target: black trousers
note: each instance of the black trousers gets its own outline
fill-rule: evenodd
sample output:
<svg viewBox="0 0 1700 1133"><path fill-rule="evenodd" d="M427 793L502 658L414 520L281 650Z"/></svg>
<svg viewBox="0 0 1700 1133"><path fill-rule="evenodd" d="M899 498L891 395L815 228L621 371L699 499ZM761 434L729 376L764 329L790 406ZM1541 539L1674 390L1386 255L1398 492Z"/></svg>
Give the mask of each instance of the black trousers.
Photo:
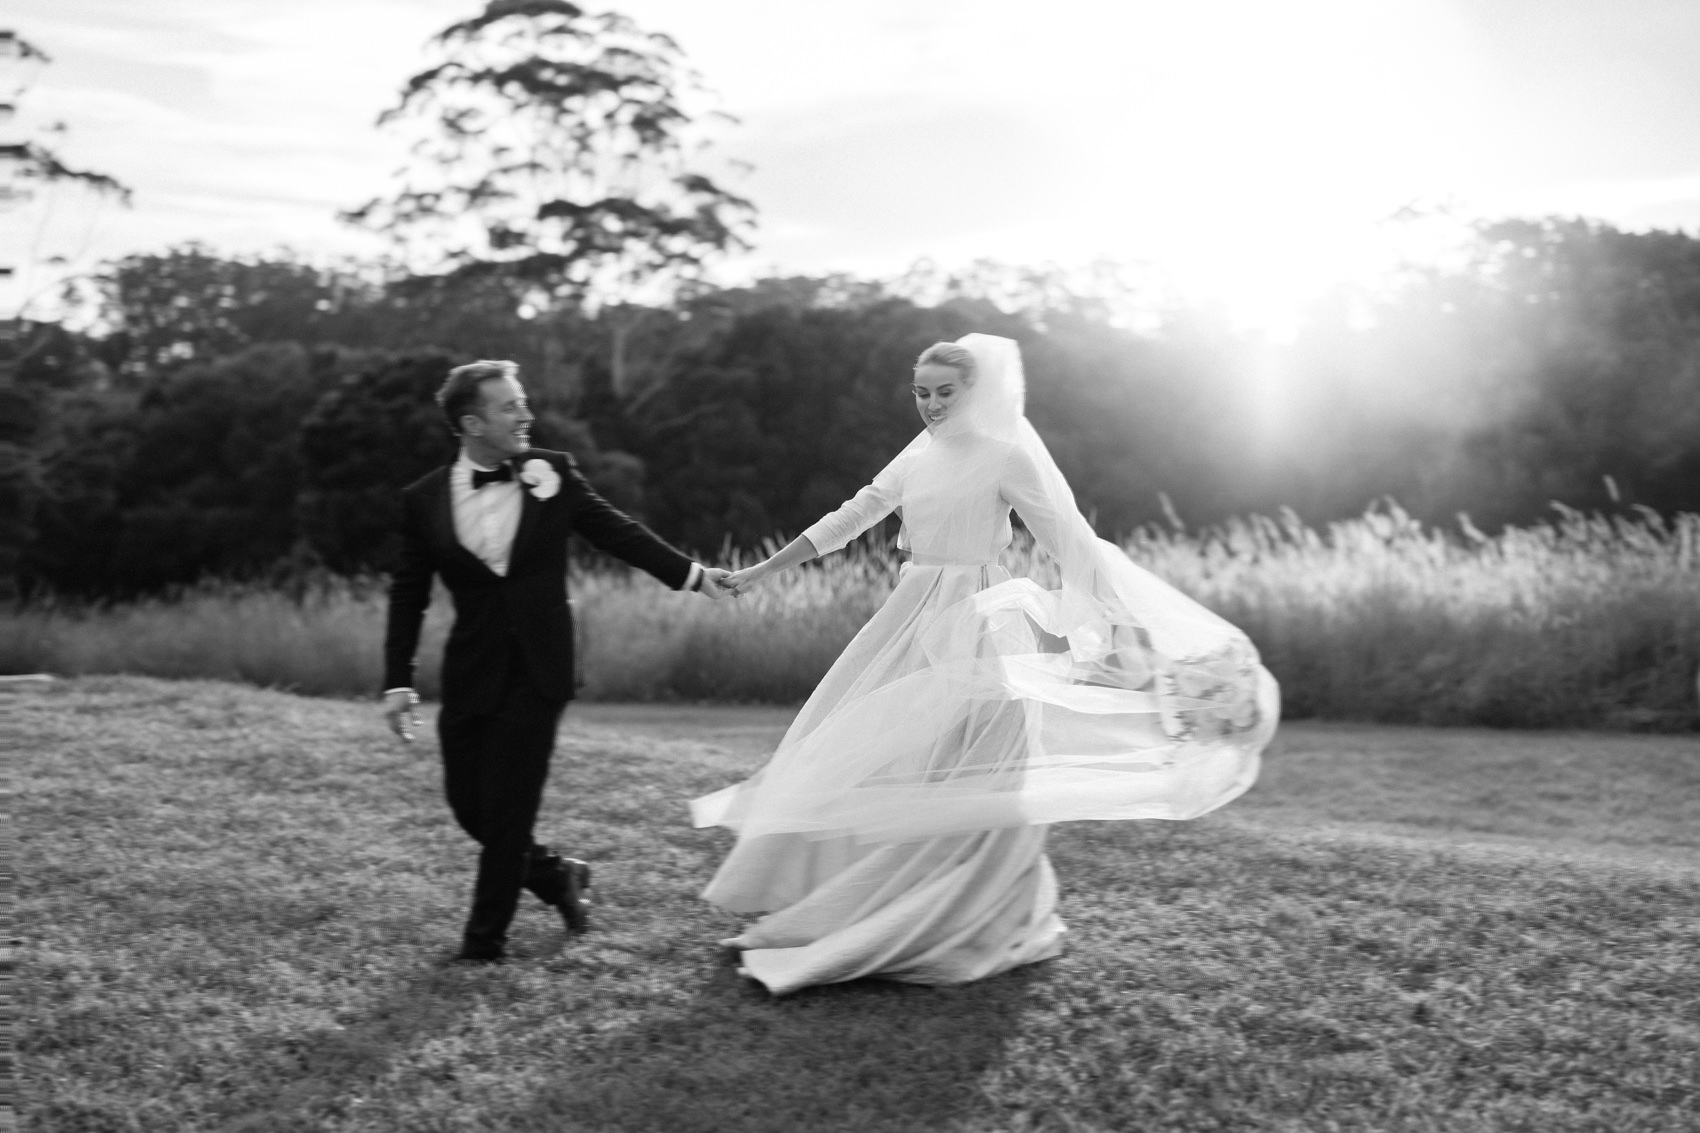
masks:
<svg viewBox="0 0 1700 1133"><path fill-rule="evenodd" d="M546 698L524 677L525 667L516 657L508 669L508 687L496 711L479 715L444 708L437 717L447 800L457 822L480 846L477 874L465 937L469 944L504 944L533 856L545 852L534 842L533 833L565 702Z"/></svg>

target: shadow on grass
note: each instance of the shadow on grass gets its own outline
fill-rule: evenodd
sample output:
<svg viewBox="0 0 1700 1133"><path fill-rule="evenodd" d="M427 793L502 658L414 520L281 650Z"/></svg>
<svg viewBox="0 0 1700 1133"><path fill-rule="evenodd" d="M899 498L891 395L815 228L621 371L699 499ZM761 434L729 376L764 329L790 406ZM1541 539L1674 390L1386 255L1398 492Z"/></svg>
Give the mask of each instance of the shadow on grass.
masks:
<svg viewBox="0 0 1700 1133"><path fill-rule="evenodd" d="M779 1000L735 973L729 963L712 973L690 998L671 1006L647 1005L636 1019L612 1027L592 1016L575 1022L599 1033L546 1050L530 1049L504 1075L521 1090L484 1116L506 1132L560 1130L775 1133L948 1128L954 1120L986 1109L978 1081L1001 1060L1035 980L1045 979L1044 964L959 988L923 988L872 980L813 988ZM471 1020L528 993L511 968L481 969L442 965L407 976L345 1026L302 1032L275 1043L255 1043L232 1063L245 1067L255 1088L232 1090L210 1126L224 1133L303 1133L359 1121L366 1094L395 1071L445 1080L458 1076L454 1056L432 1058L437 1072L414 1065L426 1043L447 1042L487 1024ZM383 1099L372 1098L379 1129L394 1116ZM469 1050L468 1073L492 1053Z"/></svg>
<svg viewBox="0 0 1700 1133"><path fill-rule="evenodd" d="M1044 964L958 988L927 988L870 980L812 988L779 1000L734 972L729 957L691 999L674 1010L649 1012L641 1023L607 1033L583 1059L539 1085L530 1104L504 1117L503 1127L520 1131L576 1128L615 1131L794 1133L799 1130L945 1129L958 1117L986 1110L979 1079L1004 1057L1003 1047L1020 1025L1022 1009L1036 981L1046 979Z"/></svg>
<svg viewBox="0 0 1700 1133"><path fill-rule="evenodd" d="M401 1061L413 1057L422 1042L457 1032L467 1016L502 992L500 970L455 966L442 959L399 981L384 997L360 1006L357 1019L345 1025L308 1030L271 1041L253 1040L251 1050L231 1061L247 1070L256 1089L232 1089L213 1127L224 1133L314 1133L333 1116L344 1116L361 1104L363 1093Z"/></svg>

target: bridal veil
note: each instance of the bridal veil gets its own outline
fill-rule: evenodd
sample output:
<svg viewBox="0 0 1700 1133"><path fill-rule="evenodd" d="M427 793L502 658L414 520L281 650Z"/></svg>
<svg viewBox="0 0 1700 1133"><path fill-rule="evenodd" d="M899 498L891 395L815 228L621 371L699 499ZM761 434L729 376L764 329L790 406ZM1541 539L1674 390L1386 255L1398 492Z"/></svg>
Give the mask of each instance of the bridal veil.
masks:
<svg viewBox="0 0 1700 1133"><path fill-rule="evenodd" d="M1277 686L1244 633L1131 561L1122 549L1094 535L1050 453L1024 414L1024 381L1018 344L1006 338L972 333L959 341L975 357L976 374L949 419L912 442L861 494L808 532L823 555L900 506L910 562L893 598L851 645L800 714L770 764L754 777L692 804L696 825L728 825L746 839L768 835L848 839L859 844L908 841L970 831L1081 820L1190 819L1229 802L1251 786L1280 714ZM1007 574L997 559L1009 543L1011 506L1055 565L1051 584Z"/></svg>

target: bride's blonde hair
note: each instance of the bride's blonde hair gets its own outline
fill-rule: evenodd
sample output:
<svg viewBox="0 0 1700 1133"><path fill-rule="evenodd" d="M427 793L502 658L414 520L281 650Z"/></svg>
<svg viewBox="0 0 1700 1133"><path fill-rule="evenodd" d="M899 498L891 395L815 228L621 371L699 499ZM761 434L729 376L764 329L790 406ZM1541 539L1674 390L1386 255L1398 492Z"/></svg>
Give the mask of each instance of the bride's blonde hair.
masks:
<svg viewBox="0 0 1700 1133"><path fill-rule="evenodd" d="M971 384L976 373L976 362L972 352L962 345L952 342L938 342L926 348L920 355L915 364L916 371L927 365L940 365L956 369L960 373L962 381L966 384Z"/></svg>

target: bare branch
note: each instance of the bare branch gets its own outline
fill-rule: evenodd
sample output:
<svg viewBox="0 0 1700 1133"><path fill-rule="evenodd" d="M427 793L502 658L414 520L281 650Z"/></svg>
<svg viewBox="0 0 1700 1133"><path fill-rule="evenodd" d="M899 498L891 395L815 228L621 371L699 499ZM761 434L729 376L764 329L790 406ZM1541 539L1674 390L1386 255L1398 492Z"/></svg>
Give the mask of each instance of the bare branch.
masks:
<svg viewBox="0 0 1700 1133"><path fill-rule="evenodd" d="M126 206L131 204L134 191L111 176L87 170L75 169L66 165L51 150L34 143L26 142L14 144L0 144L0 164L11 164L12 168L5 173L3 180L25 182L36 181L48 183L66 181L79 182L98 194L115 197Z"/></svg>

